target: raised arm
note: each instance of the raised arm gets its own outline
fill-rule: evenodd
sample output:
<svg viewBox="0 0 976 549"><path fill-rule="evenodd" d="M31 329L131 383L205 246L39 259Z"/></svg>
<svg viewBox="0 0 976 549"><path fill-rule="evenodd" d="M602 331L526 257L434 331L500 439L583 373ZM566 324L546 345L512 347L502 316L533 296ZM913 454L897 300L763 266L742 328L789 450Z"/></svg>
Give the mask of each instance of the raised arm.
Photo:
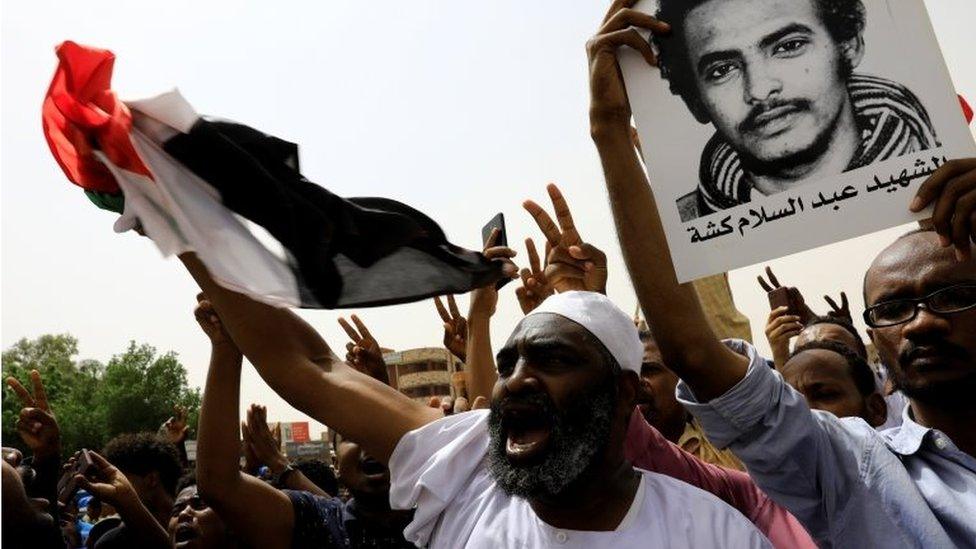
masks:
<svg viewBox="0 0 976 549"><path fill-rule="evenodd" d="M665 362L687 383L703 401L723 394L745 376L748 363L719 342L709 326L691 284L678 284L655 200L639 160L630 133L631 112L616 53L618 48L626 46L639 51L650 66L656 65L656 59L649 44L634 27L660 33L670 31L667 25L631 8L636 0L615 0L599 32L587 45L590 67L591 107L591 134L600 155L618 236L628 270L644 314L656 334Z"/></svg>
<svg viewBox="0 0 976 549"><path fill-rule="evenodd" d="M436 411L412 400L385 384L357 371L339 359L314 329L291 311L270 306L219 286L194 254L184 254L179 257L207 296L233 341L254 366L265 381L292 406L360 443L369 454L384 462L388 460L397 443L404 434L441 417Z"/></svg>
<svg viewBox="0 0 976 549"><path fill-rule="evenodd" d="M492 390L498 378L490 336L490 321L495 312L498 299L498 291L493 285L472 290L469 308L467 341L466 350L467 361L465 367L468 396L472 402L479 397L490 398ZM506 247L495 246L500 233L496 228L489 237L484 252L488 258L510 258L516 255L514 251Z"/></svg>
<svg viewBox="0 0 976 549"><path fill-rule="evenodd" d="M328 498L333 497L309 479L298 469L290 468L291 462L287 456L281 451L281 430L280 423L275 425L273 432L267 423L267 411L264 406L253 404L248 409L246 422L242 422L241 427L245 446L249 448L259 463L268 467L275 481L274 486L280 489L287 489L308 492L315 495Z"/></svg>
<svg viewBox="0 0 976 549"><path fill-rule="evenodd" d="M221 319L201 294L195 314L197 320L212 342L211 359L202 402L198 431L197 480L200 493L232 530L259 547L290 547L294 524L294 511L288 496L260 480L239 470L239 457L241 445L237 427L242 356L221 325Z"/></svg>
<svg viewBox="0 0 976 549"><path fill-rule="evenodd" d="M60 509L55 505L57 494L57 486L61 463L61 435L59 425L49 403L40 373L35 369L29 373L33 394L14 377L8 377L6 382L17 395L23 407L16 422L16 428L21 438L31 451L30 463L36 474L34 480L26 489L31 498L44 498L51 504L49 509L56 520Z"/></svg>

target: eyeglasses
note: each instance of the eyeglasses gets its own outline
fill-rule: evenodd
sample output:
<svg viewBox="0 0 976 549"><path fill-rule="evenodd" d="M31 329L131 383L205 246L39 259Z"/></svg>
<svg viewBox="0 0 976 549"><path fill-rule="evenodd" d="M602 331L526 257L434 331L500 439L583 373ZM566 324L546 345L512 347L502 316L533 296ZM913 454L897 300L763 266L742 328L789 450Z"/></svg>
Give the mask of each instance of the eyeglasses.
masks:
<svg viewBox="0 0 976 549"><path fill-rule="evenodd" d="M863 315L866 324L873 328L889 327L909 322L917 317L919 306L924 304L926 310L939 314L953 314L976 308L976 284L967 283L952 286L941 289L921 298L895 300L879 303L866 309Z"/></svg>

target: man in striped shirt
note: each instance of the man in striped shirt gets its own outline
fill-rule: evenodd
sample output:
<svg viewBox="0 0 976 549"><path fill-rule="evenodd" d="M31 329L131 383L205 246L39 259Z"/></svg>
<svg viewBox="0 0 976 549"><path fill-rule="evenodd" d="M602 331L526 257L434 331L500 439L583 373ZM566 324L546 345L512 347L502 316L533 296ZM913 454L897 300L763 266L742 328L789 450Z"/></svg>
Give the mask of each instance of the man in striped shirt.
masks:
<svg viewBox="0 0 976 549"><path fill-rule="evenodd" d="M672 24L670 37L654 37L659 49L662 74L699 122L712 124L717 130L702 152L698 189L678 201L683 221L750 202L754 191L767 196L828 176L866 166L875 162L938 146L937 137L924 107L909 89L893 81L854 72L864 54L865 9L862 0L662 0L657 18Z"/></svg>

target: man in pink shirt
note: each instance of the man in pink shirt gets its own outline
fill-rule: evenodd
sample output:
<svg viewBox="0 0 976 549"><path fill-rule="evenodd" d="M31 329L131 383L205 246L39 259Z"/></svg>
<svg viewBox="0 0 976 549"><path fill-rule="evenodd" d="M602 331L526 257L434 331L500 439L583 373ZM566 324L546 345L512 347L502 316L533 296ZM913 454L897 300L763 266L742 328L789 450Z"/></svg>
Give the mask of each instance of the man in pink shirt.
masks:
<svg viewBox="0 0 976 549"><path fill-rule="evenodd" d="M626 439L625 456L635 467L672 477L711 493L735 508L752 522L772 543L776 548L816 548L816 545L802 525L788 511L771 500L752 480L746 473L707 463L687 452L665 438L659 431L649 424L638 409L631 417Z"/></svg>

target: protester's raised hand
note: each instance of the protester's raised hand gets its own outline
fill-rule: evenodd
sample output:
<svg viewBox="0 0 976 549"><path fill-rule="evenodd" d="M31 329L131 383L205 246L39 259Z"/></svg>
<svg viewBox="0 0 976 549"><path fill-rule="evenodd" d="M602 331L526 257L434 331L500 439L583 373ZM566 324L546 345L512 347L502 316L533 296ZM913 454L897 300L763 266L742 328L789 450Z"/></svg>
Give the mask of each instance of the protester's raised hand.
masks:
<svg viewBox="0 0 976 549"><path fill-rule="evenodd" d="M435 306L443 324L444 331L443 344L450 352L462 362L466 362L467 320L460 313L453 295L446 296L447 308L439 297L434 298ZM489 285L489 291L494 291L494 285Z"/></svg>
<svg viewBox="0 0 976 549"><path fill-rule="evenodd" d="M281 439L280 424L276 424L274 431L267 424L266 407L252 403L247 413L247 420L243 427L247 433L246 438L259 465L267 465L273 473L281 473L289 464L289 459L281 452Z"/></svg>
<svg viewBox="0 0 976 549"><path fill-rule="evenodd" d="M527 314L536 308L547 298L555 292L546 276L534 243L531 238L526 238L525 243L528 256L529 268L523 268L520 272L522 285L516 289L516 296L523 314ZM550 247L547 240L547 249Z"/></svg>
<svg viewBox="0 0 976 549"><path fill-rule="evenodd" d="M971 258L973 244L976 243L976 157L949 161L938 168L920 187L910 207L911 211L918 212L930 205L934 204L931 222L940 239L942 247L954 246L957 259L962 262Z"/></svg>
<svg viewBox="0 0 976 549"><path fill-rule="evenodd" d="M591 130L594 134L609 129L627 131L631 121L631 110L617 58L617 50L624 45L638 51L650 65L657 66L656 57L649 42L643 38L637 29L649 30L653 33L666 33L670 31L670 26L632 8L637 0L615 0L611 5L596 35L589 40L586 47L589 61L591 104L590 108Z"/></svg>
<svg viewBox="0 0 976 549"><path fill-rule="evenodd" d="M258 471L262 464L255 453L253 446L251 434L246 421L242 421L241 424L242 449L244 457L244 462L243 469L245 473L252 475L257 475Z"/></svg>
<svg viewBox="0 0 976 549"><path fill-rule="evenodd" d="M167 439L170 442L177 445L182 444L187 439L189 428L187 421L187 410L184 406L174 405L174 415L167 419L161 427L160 431Z"/></svg>
<svg viewBox="0 0 976 549"><path fill-rule="evenodd" d="M194 316L203 331L211 341L213 346L228 344L234 344L226 331L218 314L204 293L200 292L197 296L197 304L194 312Z"/></svg>
<svg viewBox="0 0 976 549"><path fill-rule="evenodd" d="M88 476L76 475L75 479L79 486L87 491L97 498L118 508L122 508L130 505L141 504L139 498L132 485L125 475L103 457L94 451L89 451L93 467L89 469ZM76 452L74 459L76 460L79 454Z"/></svg>
<svg viewBox="0 0 976 549"><path fill-rule="evenodd" d="M441 397L434 396L428 399L428 406L435 409L439 409L446 416L452 415L455 410L453 398L449 396Z"/></svg>
<svg viewBox="0 0 976 549"><path fill-rule="evenodd" d="M545 276L556 292L579 290L606 293L607 263L605 254L594 246L583 242L577 230L568 204L556 185L550 183L547 188L557 220L555 223L543 208L529 199L522 204L533 218L547 239L548 249L545 272Z"/></svg>
<svg viewBox="0 0 976 549"><path fill-rule="evenodd" d="M796 307L795 313L799 316L801 323L805 324L817 315L806 303L800 291L794 287L789 287L790 300ZM766 266L765 272L769 280L768 283L761 275L757 277L759 285L768 293L772 292L777 289L783 287L769 266Z"/></svg>
<svg viewBox="0 0 976 549"><path fill-rule="evenodd" d="M471 410L470 403L466 397L459 397L454 399L453 408L453 414L457 414L467 412Z"/></svg>
<svg viewBox="0 0 976 549"><path fill-rule="evenodd" d="M831 311L827 313L830 317L839 319L847 322L853 325L853 318L851 314L848 297L847 297L845 292L842 291L840 295L841 299L841 304L839 305L829 296L825 295L824 298L827 303L831 307Z"/></svg>
<svg viewBox="0 0 976 549"><path fill-rule="evenodd" d="M790 352L789 344L791 339L799 334L803 328L798 316L788 314L789 308L784 306L771 311L768 317L765 333L773 354L773 359L777 369L781 369L789 358Z"/></svg>
<svg viewBox="0 0 976 549"><path fill-rule="evenodd" d="M23 454L19 449L12 447L2 447L2 456L3 460L13 467L18 467L23 460Z"/></svg>
<svg viewBox="0 0 976 549"><path fill-rule="evenodd" d="M16 429L24 442L31 450L37 459L60 456L61 446L60 428L50 407L44 386L40 374L37 370L32 370L29 375L32 384L33 394L29 391L14 377L7 377L7 384L17 394L22 406L16 425Z"/></svg>
<svg viewBox="0 0 976 549"><path fill-rule="evenodd" d="M347 352L345 361L358 370L387 384L388 374L380 346L375 338L358 316L354 314L351 318L356 327L351 326L344 318L340 317L338 321L351 340L346 345Z"/></svg>
<svg viewBox="0 0 976 549"><path fill-rule="evenodd" d="M483 396L479 396L471 403L466 397L460 397L453 399L450 397L430 397L428 400L428 406L442 411L445 416L450 415L463 413L475 410L485 409L489 409L489 402L487 398Z"/></svg>

